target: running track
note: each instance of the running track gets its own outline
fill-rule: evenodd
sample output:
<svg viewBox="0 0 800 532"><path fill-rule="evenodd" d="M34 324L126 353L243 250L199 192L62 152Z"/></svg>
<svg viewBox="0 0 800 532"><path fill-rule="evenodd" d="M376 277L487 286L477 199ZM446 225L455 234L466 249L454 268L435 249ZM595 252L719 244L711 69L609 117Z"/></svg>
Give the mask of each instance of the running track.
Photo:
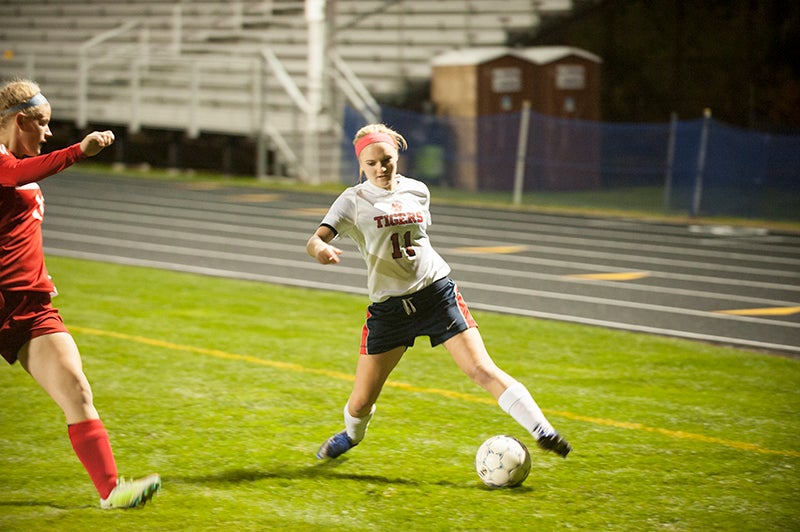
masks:
<svg viewBox="0 0 800 532"><path fill-rule="evenodd" d="M756 229L705 228L621 219L569 216L438 204L433 196L431 239L453 270L453 276L471 308L712 342L796 356L800 355L800 234L782 234ZM334 196L253 188L96 175L71 170L42 182L46 203L44 233L46 254L346 292L365 295L365 270L360 255L349 240L339 242L345 253L338 266L321 266L305 254L305 242L317 225Z"/></svg>

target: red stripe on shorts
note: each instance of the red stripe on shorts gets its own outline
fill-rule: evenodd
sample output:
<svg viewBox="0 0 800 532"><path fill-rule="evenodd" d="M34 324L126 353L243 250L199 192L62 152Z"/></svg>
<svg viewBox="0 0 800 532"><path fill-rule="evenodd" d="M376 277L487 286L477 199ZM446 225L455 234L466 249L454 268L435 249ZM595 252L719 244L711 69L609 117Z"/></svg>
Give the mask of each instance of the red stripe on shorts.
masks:
<svg viewBox="0 0 800 532"><path fill-rule="evenodd" d="M456 298L459 310L470 328L477 327L477 323L476 322L471 315L469 309L456 285L455 288L456 294Z"/></svg>
<svg viewBox="0 0 800 532"><path fill-rule="evenodd" d="M367 326L366 319L362 329L361 341L360 350L360 355L364 355L368 354L367 349L367 342L369 331ZM366 314L367 321L371 315L368 310Z"/></svg>

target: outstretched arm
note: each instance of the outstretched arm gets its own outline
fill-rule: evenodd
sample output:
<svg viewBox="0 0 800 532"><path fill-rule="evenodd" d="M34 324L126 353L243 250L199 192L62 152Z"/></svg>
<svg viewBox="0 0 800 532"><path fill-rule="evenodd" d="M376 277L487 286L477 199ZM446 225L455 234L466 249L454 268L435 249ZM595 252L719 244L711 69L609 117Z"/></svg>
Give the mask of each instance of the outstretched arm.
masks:
<svg viewBox="0 0 800 532"><path fill-rule="evenodd" d="M94 156L114 142L114 134L110 131L99 132L95 131L87 135L81 142L60 150L33 157L18 159L6 151L0 154L0 186L20 186L39 181L59 172L88 156Z"/></svg>

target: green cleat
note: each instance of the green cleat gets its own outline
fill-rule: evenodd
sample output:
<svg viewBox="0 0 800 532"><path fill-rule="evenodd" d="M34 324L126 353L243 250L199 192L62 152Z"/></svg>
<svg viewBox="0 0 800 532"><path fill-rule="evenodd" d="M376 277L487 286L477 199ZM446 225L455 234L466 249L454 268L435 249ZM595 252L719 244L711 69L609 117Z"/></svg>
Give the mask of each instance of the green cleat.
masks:
<svg viewBox="0 0 800 532"><path fill-rule="evenodd" d="M130 480L127 481L122 478L118 479L117 485L112 491L106 499L101 499L100 503L101 509L131 508L145 505L160 489L162 484L159 474L152 474L140 479Z"/></svg>

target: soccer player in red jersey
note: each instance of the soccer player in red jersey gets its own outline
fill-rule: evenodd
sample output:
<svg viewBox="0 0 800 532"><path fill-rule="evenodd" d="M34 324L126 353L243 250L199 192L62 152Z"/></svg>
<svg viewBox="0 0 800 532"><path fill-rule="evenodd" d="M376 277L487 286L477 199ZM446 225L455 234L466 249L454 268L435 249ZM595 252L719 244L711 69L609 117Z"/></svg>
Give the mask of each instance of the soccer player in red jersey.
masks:
<svg viewBox="0 0 800 532"><path fill-rule="evenodd" d="M112 131L95 131L86 135L80 143L42 155L40 149L52 134L49 128L52 109L37 84L29 80L14 80L0 87L0 353L10 365L19 360L21 365L50 396L64 412L73 449L86 469L100 496L101 508L127 508L145 504L162 486L158 474L128 481L119 478L108 435L93 403L91 387L83 371L79 350L51 301L55 288L45 267L41 226L44 214L44 200L38 182L89 156L94 156L115 141Z"/></svg>
<svg viewBox="0 0 800 532"><path fill-rule="evenodd" d="M333 203L317 229L307 242L307 253L325 266L339 263L342 250L332 244L335 239L346 235L356 243L367 265L367 282L370 299L352 391L344 409L345 430L328 438L317 451L317 458L336 458L358 444L364 437L385 381L417 336L429 336L432 346L442 344L463 371L497 400L500 407L529 432L540 447L564 457L571 451L571 446L550 424L526 387L495 365L486 349L476 324L454 282L449 277L450 267L432 246L427 231L431 223L429 189L423 182L396 173L399 151L408 145L402 135L383 124L370 124L357 131L353 142L361 173L367 180L343 191Z"/></svg>

